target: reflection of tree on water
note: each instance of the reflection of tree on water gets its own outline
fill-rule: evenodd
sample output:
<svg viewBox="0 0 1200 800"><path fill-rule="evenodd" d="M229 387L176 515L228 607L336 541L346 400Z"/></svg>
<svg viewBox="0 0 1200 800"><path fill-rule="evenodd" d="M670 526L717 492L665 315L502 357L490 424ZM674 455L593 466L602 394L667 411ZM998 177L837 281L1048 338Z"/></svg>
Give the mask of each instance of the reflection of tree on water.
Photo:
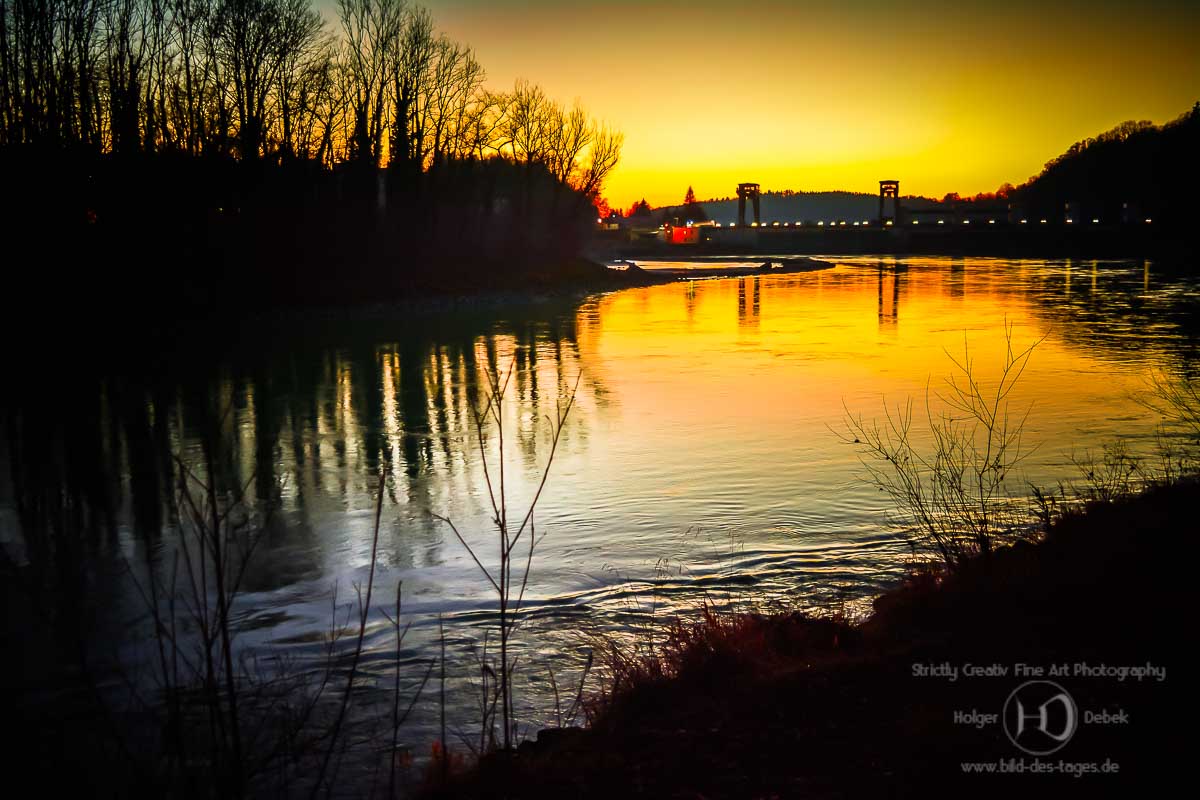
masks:
<svg viewBox="0 0 1200 800"><path fill-rule="evenodd" d="M276 462L283 456L279 446L282 438L282 426L285 420L281 398L277 396L278 384L260 362L252 368L252 378L254 405L254 431L253 436L255 445L254 460L256 497L260 502L274 504L280 501L280 483L276 470Z"/></svg>
<svg viewBox="0 0 1200 800"><path fill-rule="evenodd" d="M397 421L401 432L400 443L407 476L412 480L429 468L433 460L428 389L426 378L429 367L430 343L413 340L407 340L398 346L399 408L399 417Z"/></svg>
<svg viewBox="0 0 1200 800"><path fill-rule="evenodd" d="M140 536L157 537L164 525L164 505L160 499L171 488L163 483L171 476L169 419L170 403L162 389L122 384L113 382L104 394L107 405L125 443L123 448L113 444L103 447L103 456L112 475L126 474L128 479L133 528ZM127 461L123 469L119 458L123 452ZM120 502L119 489L116 500Z"/></svg>
<svg viewBox="0 0 1200 800"><path fill-rule="evenodd" d="M572 386L580 369L575 313L554 308L550 316L509 322L473 318L428 334L420 325L390 332L390 341L374 331L343 344L337 331L317 340L214 359L202 347L160 374L154 368L115 376L62 374L38 381L5 412L4 441L21 545L31 561L50 566L63 541L114 537L126 518L138 540L153 540L171 529L174 488L179 476L173 457L226 494L246 489L247 499L259 509L276 508L247 587L271 590L303 576L317 577L326 551L338 543L323 540L321 519L370 505L373 477L381 469L389 474L388 493L410 522L397 539L396 561L412 563L411 547L427 552L444 536L423 521L427 510L480 479L477 450L471 449L472 405L480 399L479 369L513 370L514 441L530 464L536 461L537 434L548 403ZM564 444L584 434L587 416L577 415L564 433ZM605 401L593 375L579 386L600 407Z"/></svg>
<svg viewBox="0 0 1200 800"><path fill-rule="evenodd" d="M1110 357L1145 359L1164 356L1179 361L1185 371L1200 360L1200 288L1194 278L1171 275L1166 269L1159 276L1151 262L1117 263L1088 262L1088 286L1085 291L1072 290L1072 276L1080 267L1079 262L1067 261L1028 271L1020 284L1022 293L1030 300L1031 312L1069 344Z"/></svg>
<svg viewBox="0 0 1200 800"><path fill-rule="evenodd" d="M450 386L457 382L465 381L467 375L475 375L475 366L472 358L468 363L466 351L436 343L433 347L431 363L431 378L432 416L436 429L441 431L458 430L463 425L462 410L467 406L455 401L450 395ZM450 436L442 435L437 440L443 462L448 463L453 459Z"/></svg>
<svg viewBox="0 0 1200 800"><path fill-rule="evenodd" d="M73 407L75 396L63 395L6 409L6 444L13 501L21 526L30 530L20 543L24 552L14 557L40 570L53 569L60 558L70 556L65 547L76 548L114 538L117 531L116 511L120 503L122 488L112 469L119 451L114 445L123 423L124 404L102 395L100 384L84 379L79 388L93 399L86 407ZM87 541L59 542L57 538L67 530L87 531ZM131 481L134 491L142 492L146 484L144 465L139 460L136 479ZM143 525L147 514L138 497L131 505Z"/></svg>

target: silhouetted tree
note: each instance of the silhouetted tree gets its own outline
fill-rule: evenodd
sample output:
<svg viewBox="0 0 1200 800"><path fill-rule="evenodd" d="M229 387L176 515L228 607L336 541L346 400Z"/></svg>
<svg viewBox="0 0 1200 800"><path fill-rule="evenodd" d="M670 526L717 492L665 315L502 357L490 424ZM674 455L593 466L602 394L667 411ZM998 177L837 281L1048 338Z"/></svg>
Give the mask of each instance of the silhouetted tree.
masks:
<svg viewBox="0 0 1200 800"><path fill-rule="evenodd" d="M684 219L692 221L704 221L708 220L708 216L701 205L697 202L693 188L689 186L685 195L682 212Z"/></svg>
<svg viewBox="0 0 1200 800"><path fill-rule="evenodd" d="M565 107L525 80L504 92L484 90L485 72L471 49L438 33L428 12L403 0L338 0L336 24L327 25L309 0L0 0L0 161L9 191L1 202L14 230L72 225L73 245L127 248L135 239L146 252L170 251L179 262L169 271L142 263L86 281L153 287L202 303L218 296L232 280L246 294L314 292L335 263L338 285L430 280L416 265L440 253L471 251L510 263L528 259L552 261L574 253L607 177L619 160L623 137L590 118L578 104ZM303 230L305 237L279 236L280 231Z"/></svg>
<svg viewBox="0 0 1200 800"><path fill-rule="evenodd" d="M653 209L644 198L633 204L628 212L626 216L630 218L647 218L651 216Z"/></svg>
<svg viewBox="0 0 1200 800"><path fill-rule="evenodd" d="M385 134L392 121L386 91L394 82L400 64L398 47L406 20L406 10L402 0L338 0L338 10L344 45L343 49L344 93L350 127L347 133L348 159L377 167L384 159Z"/></svg>

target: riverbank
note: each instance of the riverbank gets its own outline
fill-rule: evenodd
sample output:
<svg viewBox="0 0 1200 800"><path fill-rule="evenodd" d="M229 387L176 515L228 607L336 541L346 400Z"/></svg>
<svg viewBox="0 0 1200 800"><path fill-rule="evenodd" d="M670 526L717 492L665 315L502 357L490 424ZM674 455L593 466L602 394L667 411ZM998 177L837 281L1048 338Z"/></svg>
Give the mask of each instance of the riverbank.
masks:
<svg viewBox="0 0 1200 800"><path fill-rule="evenodd" d="M1188 679L1180 642L1191 606L1183 579L1193 548L1183 532L1200 499L1200 484L1191 481L1153 488L1139 496L1064 516L1039 541L1006 548L949 576L923 569L875 601L873 615L859 622L794 614L728 617L710 614L693 627L676 628L662 653L666 670L626 670L612 692L596 704L589 729L545 731L511 758L494 756L436 797L830 797L988 795L1060 796L1064 792L1108 796L1148 790L1182 771L1184 739L1177 734L1178 696ZM1078 728L1060 750L1038 758L1013 744L1002 721L1007 700L1026 680L1052 680L1068 693L1077 708ZM1023 732L1018 743L1034 751L1039 744ZM1119 672L1123 666L1148 669L1145 675ZM1009 770L1009 774L971 774L975 770ZM1032 774L1037 769L1086 774Z"/></svg>

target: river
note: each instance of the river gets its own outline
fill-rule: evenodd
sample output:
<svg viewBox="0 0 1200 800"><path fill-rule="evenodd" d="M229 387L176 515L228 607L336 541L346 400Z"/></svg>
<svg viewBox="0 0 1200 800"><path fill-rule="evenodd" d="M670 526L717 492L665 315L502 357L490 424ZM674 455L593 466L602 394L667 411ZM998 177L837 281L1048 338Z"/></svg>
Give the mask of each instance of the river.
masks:
<svg viewBox="0 0 1200 800"><path fill-rule="evenodd" d="M508 516L525 513L548 460L556 410L575 393L534 519L538 536L516 645L521 729L535 730L553 717L549 673L565 688L574 684L596 635L635 636L647 619L692 611L702 602L857 609L900 574L913 554L901 531L889 527L886 497L864 480L856 449L841 438L847 413L873 418L912 399L921 412L966 350L985 381L1000 367L1008 337L1019 348L1038 343L1010 401L1033 451L1009 486L1014 495L1079 477L1070 459L1121 439L1133 453L1152 454L1158 418L1137 401L1152 374L1190 372L1196 366L1200 281L1160 270L1150 262L1020 261L997 259L827 257L830 268L798 274L687 281L585 297L307 319L290 316L262 323L219 354L167 354L152 368L124 370L73 383L73 361L92 358L83 347L54 364L56 397L28 402L10 413L0 472L0 540L18 563L32 564L41 553L26 512L38 497L71 495L97 534L89 549L104 636L128 642L121 657L137 660L149 628L146 602L125 573L166 572L178 540L169 510L174 458L203 475L205 441L217 442L213 472L226 490L244 485L249 508L271 512L235 604L241 649L319 672L334 590L344 609L370 565L377 475L387 475L365 673L385 686L395 662L393 633L382 614L403 582L403 621L413 623L400 661L410 687L437 654L439 614L447 637L451 728L470 740L478 726L474 652L492 621L493 591L442 517L450 519L489 569L497 557L483 457L497 490L501 446L494 421L480 450L471 408L481 398L480 371L511 372L501 405ZM403 740L420 748L435 734L436 712L431 691L404 732Z"/></svg>

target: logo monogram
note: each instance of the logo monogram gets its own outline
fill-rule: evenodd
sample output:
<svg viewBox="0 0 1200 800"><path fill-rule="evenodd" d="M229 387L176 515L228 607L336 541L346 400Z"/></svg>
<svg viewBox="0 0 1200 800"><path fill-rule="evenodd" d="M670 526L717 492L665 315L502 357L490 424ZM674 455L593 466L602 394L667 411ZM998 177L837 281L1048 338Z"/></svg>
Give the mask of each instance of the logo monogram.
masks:
<svg viewBox="0 0 1200 800"><path fill-rule="evenodd" d="M1066 745L1078 729L1079 717L1076 705L1070 694L1058 684L1051 681L1036 680L1024 683L1009 695L1003 710L1003 723L1006 734L1014 745L1029 755L1040 756L1051 754Z"/></svg>

